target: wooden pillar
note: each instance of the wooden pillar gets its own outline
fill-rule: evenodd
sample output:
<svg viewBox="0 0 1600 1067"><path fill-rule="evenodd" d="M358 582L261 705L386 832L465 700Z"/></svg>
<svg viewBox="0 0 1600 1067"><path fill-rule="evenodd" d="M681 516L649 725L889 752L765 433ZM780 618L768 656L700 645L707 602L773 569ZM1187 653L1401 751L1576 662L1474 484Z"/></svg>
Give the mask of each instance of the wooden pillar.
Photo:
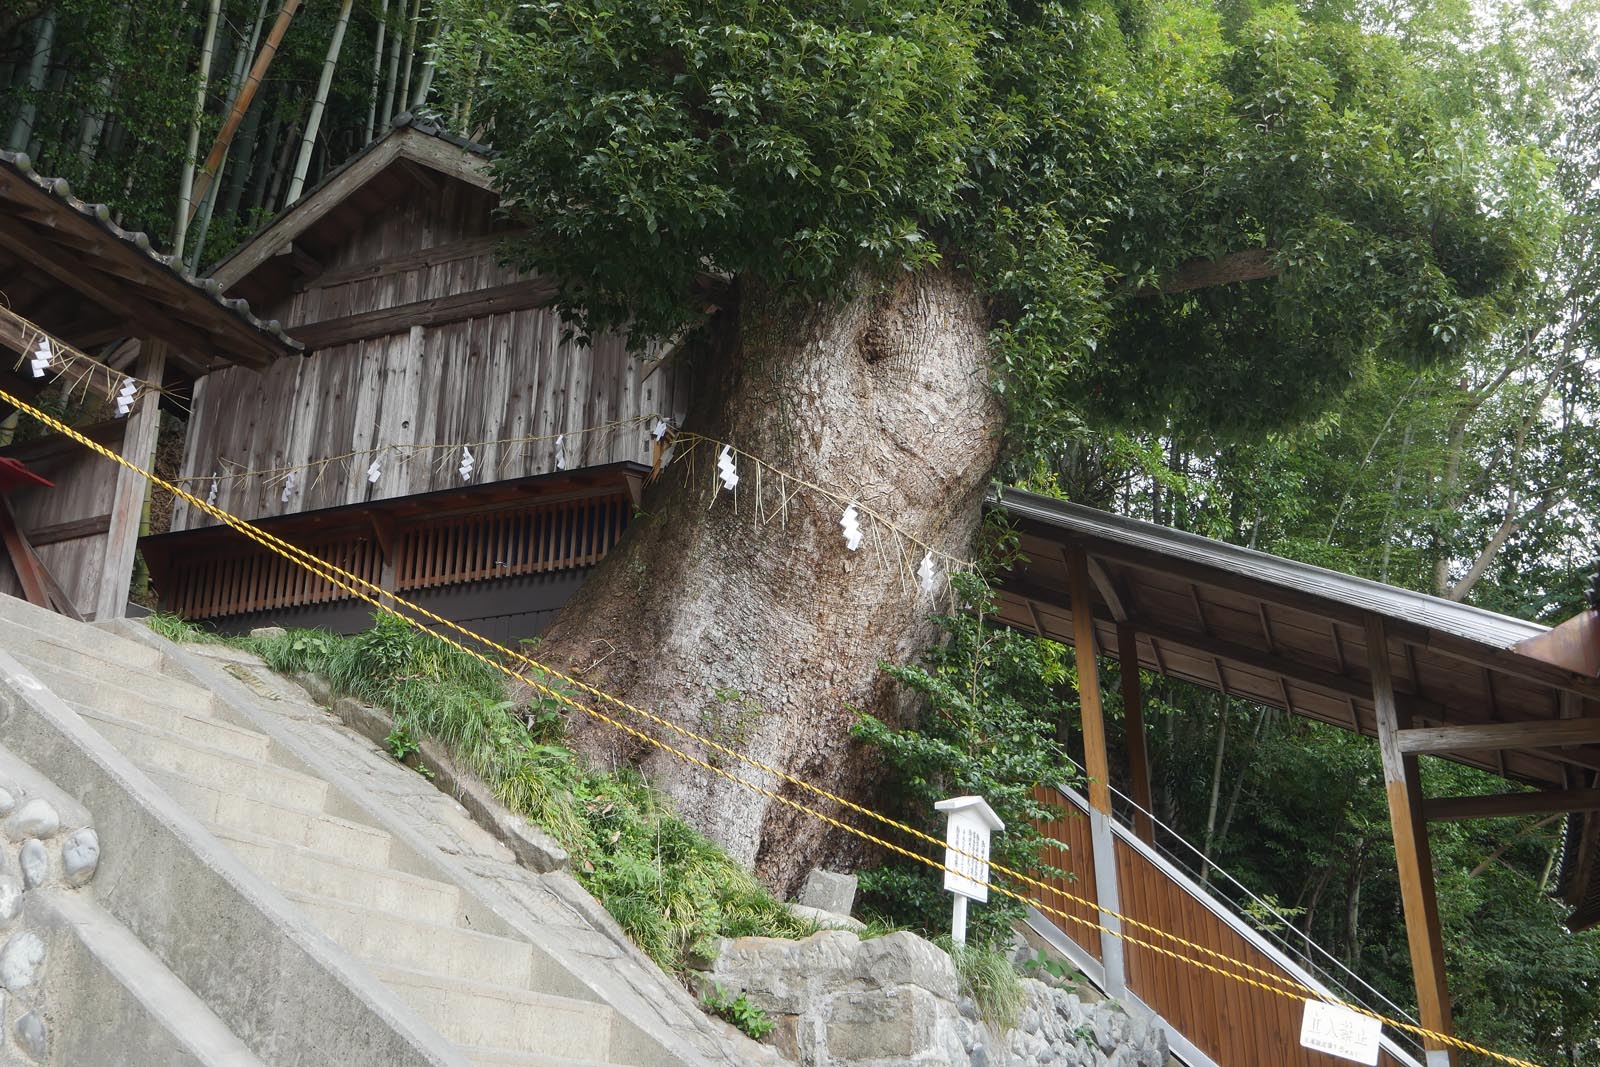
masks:
<svg viewBox="0 0 1600 1067"><path fill-rule="evenodd" d="M1408 717L1401 712L1395 699L1385 624L1379 616L1367 616L1366 635L1376 718L1406 930L1418 999L1419 1021L1424 1028L1444 1034L1453 1034L1432 863L1422 803L1416 756L1401 753L1396 734L1408 725ZM1436 1041L1424 1040L1428 1067L1456 1067L1456 1051Z"/></svg>
<svg viewBox="0 0 1600 1067"><path fill-rule="evenodd" d="M1138 807L1134 814L1133 825L1136 835L1147 844L1154 844L1154 823L1150 813L1153 807L1146 739L1142 710L1142 701L1136 633L1131 625L1119 621L1117 628L1117 645L1122 677L1121 682L1131 779L1130 787L1133 801Z"/></svg>
<svg viewBox="0 0 1600 1067"><path fill-rule="evenodd" d="M121 618L125 613L147 487L146 479L118 466L116 473L104 559L96 600L94 618L98 620ZM127 421L121 453L124 458L148 470L154 458L157 443L159 395L151 390L138 395ZM160 382L164 371L167 349L165 343L143 338L133 375L143 381Z"/></svg>
<svg viewBox="0 0 1600 1067"><path fill-rule="evenodd" d="M1111 814L1108 762L1096 656L1092 603L1086 556L1080 547L1072 547L1068 557L1070 594L1074 633L1074 643L1086 770L1089 777L1088 794L1092 808L1105 814Z"/></svg>
<svg viewBox="0 0 1600 1067"><path fill-rule="evenodd" d="M1097 902L1102 911L1097 920L1106 928L1100 935L1101 958L1104 969L1105 991L1112 997L1121 996L1126 990L1126 975L1119 921L1113 913L1120 913L1120 894L1118 885L1114 834L1111 830L1111 807L1108 760L1096 652L1093 610L1086 554L1079 547L1071 548L1068 558L1069 582L1086 773L1089 777L1090 823Z"/></svg>

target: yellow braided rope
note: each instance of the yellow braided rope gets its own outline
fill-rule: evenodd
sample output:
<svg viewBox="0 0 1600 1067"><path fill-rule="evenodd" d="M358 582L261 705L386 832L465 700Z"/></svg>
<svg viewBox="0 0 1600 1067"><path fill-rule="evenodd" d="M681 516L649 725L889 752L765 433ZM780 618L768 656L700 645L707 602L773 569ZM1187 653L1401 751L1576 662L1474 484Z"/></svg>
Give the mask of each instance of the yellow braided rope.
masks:
<svg viewBox="0 0 1600 1067"><path fill-rule="evenodd" d="M952 871L946 864L891 842L743 778L585 704L401 613L392 604L399 604L478 643L657 724L911 836L948 849L939 839L733 750L533 660L340 569L200 499L148 471L1 389L0 398L47 426L180 497L198 509L374 607L428 633L453 648L562 703L683 760L884 849L937 870ZM1516 1067L1540 1067L1534 1063L1324 995L1298 981L1269 972L1130 917L1112 911L1041 881L991 862L993 870L1190 949L1269 979L1265 982L1179 953L1050 905L993 882L983 882L990 889L1046 913L1255 988L1297 1001L1311 997L1329 1002L1436 1043L1479 1054ZM982 859L951 847L953 853L973 859ZM357 587L371 588L378 596L369 595Z"/></svg>

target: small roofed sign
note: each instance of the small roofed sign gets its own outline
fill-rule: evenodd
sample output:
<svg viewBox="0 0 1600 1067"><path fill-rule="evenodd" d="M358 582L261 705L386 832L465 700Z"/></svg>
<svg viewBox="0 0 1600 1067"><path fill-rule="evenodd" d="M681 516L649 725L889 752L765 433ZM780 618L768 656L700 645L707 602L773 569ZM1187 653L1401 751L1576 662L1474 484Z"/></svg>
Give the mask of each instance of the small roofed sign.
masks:
<svg viewBox="0 0 1600 1067"><path fill-rule="evenodd" d="M1382 1024L1378 1020L1341 1006L1308 999L1305 1003L1300 1039L1301 1046L1373 1067L1378 1062Z"/></svg>
<svg viewBox="0 0 1600 1067"><path fill-rule="evenodd" d="M935 809L947 813L947 822L944 889L965 898L981 902L988 900L989 865L988 860L991 833L1004 830L1004 824L981 796L964 796L936 802Z"/></svg>

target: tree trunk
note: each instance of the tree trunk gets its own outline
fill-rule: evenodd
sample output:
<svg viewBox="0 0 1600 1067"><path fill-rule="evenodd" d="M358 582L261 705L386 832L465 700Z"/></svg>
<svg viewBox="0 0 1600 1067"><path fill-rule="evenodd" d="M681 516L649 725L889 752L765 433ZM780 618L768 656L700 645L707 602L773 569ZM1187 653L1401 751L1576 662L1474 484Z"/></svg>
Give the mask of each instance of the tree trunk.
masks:
<svg viewBox="0 0 1600 1067"><path fill-rule="evenodd" d="M789 501L786 522L775 516L780 491L799 488L743 460L736 494L712 490L716 454L704 445L687 461L679 459L649 490L638 518L544 637L541 657L581 674L587 682L841 795L864 799L877 793L875 760L849 736L859 708L900 726L912 722L916 708L879 670L879 662L910 663L935 639L930 602L912 574L925 550L864 518L865 543L852 554L840 534L841 506L803 488ZM989 475L997 462L1003 412L989 383L986 312L969 278L949 269L904 276L886 290L869 281L844 305L789 310L778 294L746 289L683 357L697 385L684 429L728 442L779 469L854 498L937 551L969 556ZM580 715L572 716L572 742L599 765L634 764L675 800L680 813L785 894L814 866L861 859L858 842L803 814ZM740 762L712 757L736 775L834 815L844 812ZM674 736L673 743L697 754L699 745ZM948 610L948 585L941 584L939 610ZM769 514L765 523L755 513L758 494Z"/></svg>
<svg viewBox="0 0 1600 1067"><path fill-rule="evenodd" d="M1215 752L1213 770L1211 778L1208 812L1202 850L1203 863L1200 878L1201 885L1208 884L1212 868L1211 859L1220 798L1221 778L1226 751L1231 700L1224 696L1222 705L1221 722Z"/></svg>

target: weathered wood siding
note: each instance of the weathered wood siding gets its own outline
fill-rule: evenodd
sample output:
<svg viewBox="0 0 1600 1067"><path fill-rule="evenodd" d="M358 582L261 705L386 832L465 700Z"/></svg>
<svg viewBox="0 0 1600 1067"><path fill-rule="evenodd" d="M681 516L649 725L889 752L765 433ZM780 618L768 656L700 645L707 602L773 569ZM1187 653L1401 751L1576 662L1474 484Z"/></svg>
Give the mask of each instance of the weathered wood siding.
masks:
<svg viewBox="0 0 1600 1067"><path fill-rule="evenodd" d="M54 488L26 487L8 495L19 525L34 543L37 556L81 613L93 616L108 549L108 531L119 469L110 461L72 442L53 438L7 448L5 453L25 462L31 471L55 482ZM125 422L104 424L91 435L111 448L120 449ZM22 597L22 587L9 563L0 563L0 593Z"/></svg>
<svg viewBox="0 0 1600 1067"><path fill-rule="evenodd" d="M625 460L649 462L648 426L628 425L582 435L576 431L653 414L680 415L682 386L671 366L645 377L649 358L628 355L621 337L607 334L586 347L563 339L565 324L550 310L536 309L493 314L434 326L396 324L396 332L325 349L308 358L282 360L263 373L228 368L197 382L182 474L198 496L205 497L212 473L291 467L384 446L422 447L567 434L565 452L569 469ZM462 183L443 180L438 195L422 189L365 218L316 275L269 312L291 328L517 282L517 273L497 263L491 197ZM459 485L459 449L432 448L403 459L391 452L380 457L384 475L374 487L365 480L370 455L341 460L302 472L287 503L277 475L220 482L217 504L249 519L431 491ZM474 447L474 482L502 480L554 470L555 442L547 440ZM174 510L174 531L209 524L181 502Z"/></svg>

